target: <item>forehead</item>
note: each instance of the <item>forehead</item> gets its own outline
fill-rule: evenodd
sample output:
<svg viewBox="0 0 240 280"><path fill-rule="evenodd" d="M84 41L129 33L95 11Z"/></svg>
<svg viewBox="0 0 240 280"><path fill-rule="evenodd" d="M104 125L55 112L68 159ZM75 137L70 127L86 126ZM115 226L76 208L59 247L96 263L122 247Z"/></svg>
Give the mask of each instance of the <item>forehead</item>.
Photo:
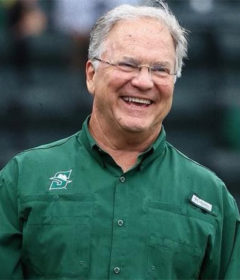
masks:
<svg viewBox="0 0 240 280"><path fill-rule="evenodd" d="M124 52L124 55L141 56L146 58L149 57L162 56L171 59L175 59L175 51L174 42L172 37L168 29L165 24L156 19L148 18L135 18L137 19L126 20L122 20L115 24L108 36L105 42L105 51L109 57L109 55L114 56L120 54Z"/></svg>

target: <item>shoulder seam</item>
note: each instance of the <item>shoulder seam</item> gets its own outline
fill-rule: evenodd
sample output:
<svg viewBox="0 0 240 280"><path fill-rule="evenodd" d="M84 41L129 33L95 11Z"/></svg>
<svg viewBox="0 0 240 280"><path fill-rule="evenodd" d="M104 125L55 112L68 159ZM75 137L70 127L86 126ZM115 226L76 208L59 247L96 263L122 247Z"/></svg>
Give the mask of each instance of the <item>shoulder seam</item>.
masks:
<svg viewBox="0 0 240 280"><path fill-rule="evenodd" d="M166 144L171 148L175 150L180 156L193 163L194 164L195 164L205 169L215 176L216 176L217 179L225 185L224 183L218 176L215 172L206 166L205 166L194 160L190 158L186 155L180 151L175 147L173 145L166 141Z"/></svg>
<svg viewBox="0 0 240 280"><path fill-rule="evenodd" d="M78 135L80 133L78 132L68 137L58 140L45 144L35 147L27 149L17 154L20 155L21 155L28 152L39 150L45 150L56 147L60 146L64 144L72 138Z"/></svg>

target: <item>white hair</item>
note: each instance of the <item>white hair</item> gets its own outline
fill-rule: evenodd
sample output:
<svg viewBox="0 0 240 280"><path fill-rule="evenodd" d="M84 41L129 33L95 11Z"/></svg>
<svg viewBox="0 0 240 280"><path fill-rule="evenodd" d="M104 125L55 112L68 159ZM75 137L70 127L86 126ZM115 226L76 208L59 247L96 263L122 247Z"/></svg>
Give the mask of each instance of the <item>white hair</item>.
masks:
<svg viewBox="0 0 240 280"><path fill-rule="evenodd" d="M145 17L156 19L165 24L169 31L173 39L175 46L176 55L175 70L178 78L179 76L180 78L183 64L183 60L187 55L187 47L186 30L180 26L176 18L172 13L166 4L161 1L157 2L161 4L159 7L141 6L125 5L121 5L111 10L104 15L98 19L92 30L90 34L90 40L88 56L89 59L92 60L96 57L100 57L104 50L103 48L104 42L108 36L114 25L118 22L122 20L129 20L138 18Z"/></svg>

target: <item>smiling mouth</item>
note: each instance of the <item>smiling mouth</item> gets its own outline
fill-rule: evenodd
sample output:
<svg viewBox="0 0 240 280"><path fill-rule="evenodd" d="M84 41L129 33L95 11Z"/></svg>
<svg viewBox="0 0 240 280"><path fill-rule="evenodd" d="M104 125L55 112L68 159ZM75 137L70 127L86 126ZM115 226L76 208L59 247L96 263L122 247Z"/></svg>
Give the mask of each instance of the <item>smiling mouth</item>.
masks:
<svg viewBox="0 0 240 280"><path fill-rule="evenodd" d="M126 103L131 104L132 104L140 106L148 106L152 104L153 103L152 101L148 99L145 99L133 97L124 96L126 97L122 97L122 98Z"/></svg>

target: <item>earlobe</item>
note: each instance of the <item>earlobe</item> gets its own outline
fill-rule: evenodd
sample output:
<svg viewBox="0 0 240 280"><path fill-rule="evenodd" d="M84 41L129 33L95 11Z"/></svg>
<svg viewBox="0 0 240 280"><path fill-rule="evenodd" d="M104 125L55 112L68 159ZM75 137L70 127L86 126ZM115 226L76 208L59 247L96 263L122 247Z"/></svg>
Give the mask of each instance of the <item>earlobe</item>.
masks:
<svg viewBox="0 0 240 280"><path fill-rule="evenodd" d="M94 79L95 71L94 67L92 63L92 61L88 60L86 64L86 82L88 90L90 94L94 95L95 86L94 85Z"/></svg>

